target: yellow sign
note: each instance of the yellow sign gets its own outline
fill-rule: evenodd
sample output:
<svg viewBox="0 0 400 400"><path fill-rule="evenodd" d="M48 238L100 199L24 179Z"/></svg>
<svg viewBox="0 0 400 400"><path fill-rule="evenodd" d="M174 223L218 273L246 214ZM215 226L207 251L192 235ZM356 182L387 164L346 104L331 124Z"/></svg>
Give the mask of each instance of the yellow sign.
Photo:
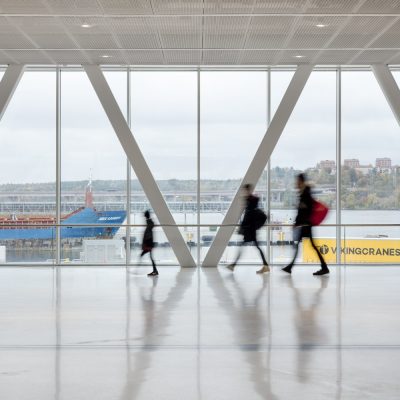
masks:
<svg viewBox="0 0 400 400"><path fill-rule="evenodd" d="M400 263L400 239L395 240L383 239L347 239L341 241L341 262L346 263L358 263L362 262L377 263ZM335 239L327 239L319 238L314 240L317 247L328 263L332 263L336 262L336 256L337 252ZM303 240L303 262L318 263L319 260L308 238Z"/></svg>

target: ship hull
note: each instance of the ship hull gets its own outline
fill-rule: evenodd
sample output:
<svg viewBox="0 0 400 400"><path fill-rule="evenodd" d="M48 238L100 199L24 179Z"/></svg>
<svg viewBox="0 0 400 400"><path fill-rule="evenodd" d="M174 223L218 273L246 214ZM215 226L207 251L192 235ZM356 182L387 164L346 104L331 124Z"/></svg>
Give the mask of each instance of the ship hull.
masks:
<svg viewBox="0 0 400 400"><path fill-rule="evenodd" d="M73 213L61 221L61 225L67 225L60 228L61 239L94 238L112 238L116 233L125 220L126 215L126 211L109 211L99 212L92 208L86 207ZM40 227L36 228L30 227L28 228L9 226L0 227L0 241L14 240L53 240L56 236L56 229L53 227ZM100 224L95 227L75 226L67 226L70 224ZM10 221L7 225L12 225L14 221ZM106 226L108 225L120 225L118 226Z"/></svg>

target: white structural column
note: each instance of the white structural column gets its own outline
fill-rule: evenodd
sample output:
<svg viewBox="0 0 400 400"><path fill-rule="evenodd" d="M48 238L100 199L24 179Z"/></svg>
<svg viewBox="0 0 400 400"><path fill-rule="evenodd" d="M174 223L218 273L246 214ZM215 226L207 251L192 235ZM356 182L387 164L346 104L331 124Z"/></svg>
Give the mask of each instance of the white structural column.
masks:
<svg viewBox="0 0 400 400"><path fill-rule="evenodd" d="M6 70L0 82L0 120L1 120L7 107L22 76L24 71L25 65L9 65Z"/></svg>
<svg viewBox="0 0 400 400"><path fill-rule="evenodd" d="M83 65L84 68L116 134L134 170L153 209L156 214L161 225L181 266L186 267L196 267L195 262L181 234L165 201L146 162L134 137L125 119L99 66L95 65Z"/></svg>
<svg viewBox="0 0 400 400"><path fill-rule="evenodd" d="M255 185L258 181L282 133L303 89L313 69L313 65L299 65L280 103L260 145L243 179L242 184L251 183ZM204 260L202 266L207 267L213 267L217 266L228 243L235 229L235 225L239 220L242 211L241 190L239 188L236 194L220 227Z"/></svg>
<svg viewBox="0 0 400 400"><path fill-rule="evenodd" d="M377 80L396 118L399 125L400 125L400 91L398 86L392 74L387 65L379 64L371 65L371 67Z"/></svg>

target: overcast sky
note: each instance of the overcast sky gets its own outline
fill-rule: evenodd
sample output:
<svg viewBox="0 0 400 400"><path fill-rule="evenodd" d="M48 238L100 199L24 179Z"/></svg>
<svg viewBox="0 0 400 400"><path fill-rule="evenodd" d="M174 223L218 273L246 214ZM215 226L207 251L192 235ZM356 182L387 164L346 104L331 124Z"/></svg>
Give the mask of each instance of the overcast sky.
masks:
<svg viewBox="0 0 400 400"><path fill-rule="evenodd" d="M242 177L266 130L267 106L266 94L267 82L266 72L203 72L201 76L201 174L203 178L222 179ZM135 72L132 76L132 126L134 134L156 179L196 179L197 129L197 81L195 72ZM23 77L0 124L0 183L40 182L55 181L55 72L27 72ZM62 180L86 180L92 169L93 179L124 179L126 175L126 157L85 74L78 72L62 72ZM344 72L342 79L342 158L358 158L362 164L373 163L377 157L390 156L394 163L400 164L400 130L372 73L366 72ZM272 157L273 165L288 166L305 169L324 159L335 159L336 84L334 72L313 72L285 129ZM107 73L107 78L122 109L126 113L126 73ZM292 76L289 72L272 73L272 109L275 110Z"/></svg>

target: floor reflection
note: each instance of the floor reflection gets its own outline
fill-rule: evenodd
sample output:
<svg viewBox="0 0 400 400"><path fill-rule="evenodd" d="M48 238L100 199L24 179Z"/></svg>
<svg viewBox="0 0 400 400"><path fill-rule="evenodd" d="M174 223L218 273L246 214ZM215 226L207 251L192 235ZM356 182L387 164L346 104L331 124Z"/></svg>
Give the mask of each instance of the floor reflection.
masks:
<svg viewBox="0 0 400 400"><path fill-rule="evenodd" d="M311 358L313 354L312 350L322 345L326 344L327 332L319 322L319 309L321 305L322 294L328 286L329 280L329 276L324 276L319 279L319 287L312 290L311 299L306 299L309 295L310 288L306 292L295 286L292 275L282 277L283 281L287 283L293 294L294 310L293 326L296 331L298 347L296 369L299 382L308 382L310 378L310 368Z"/></svg>
<svg viewBox="0 0 400 400"><path fill-rule="evenodd" d="M149 371L151 367L153 352L163 345L162 338L165 334L170 324L171 314L175 312L180 306L181 301L185 293L192 285L192 280L196 273L196 269L186 269L179 271L176 275L174 283L163 302L157 301L157 290L164 290L163 286L159 287L159 277L148 278L147 276L136 276L128 273L126 284L127 296L127 316L126 343L127 355L126 384L118 398L122 400L139 398L141 387L148 377ZM139 348L131 349L132 341L130 329L132 312L131 307L131 298L133 290L138 297L140 302L141 315L143 316L143 328Z"/></svg>
<svg viewBox="0 0 400 400"><path fill-rule="evenodd" d="M278 399L272 390L270 362L271 364L271 322L269 288L270 288L270 274L265 274L259 277L259 284L255 292L249 296L246 292L245 286L234 274L222 272L218 270L204 269L203 274L205 275L207 284L212 290L217 300L219 305L226 313L229 317L233 335L240 346L242 350L241 354L249 367L250 373L249 377L254 386L255 392L263 399ZM267 346L261 345L264 341L265 336L267 339Z"/></svg>

